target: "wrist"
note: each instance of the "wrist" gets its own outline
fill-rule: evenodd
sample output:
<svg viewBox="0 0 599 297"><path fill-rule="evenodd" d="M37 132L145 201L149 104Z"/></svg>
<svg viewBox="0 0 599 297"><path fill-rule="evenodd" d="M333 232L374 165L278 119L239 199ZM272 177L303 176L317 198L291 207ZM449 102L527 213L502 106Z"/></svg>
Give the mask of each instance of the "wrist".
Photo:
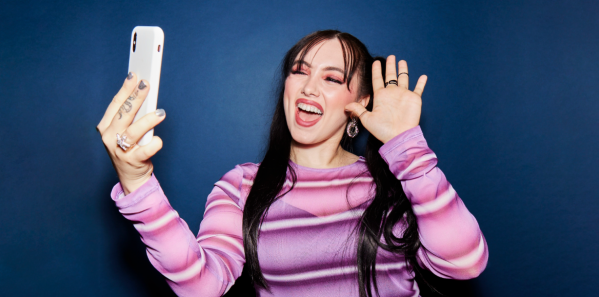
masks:
<svg viewBox="0 0 599 297"><path fill-rule="evenodd" d="M152 176L152 174L153 170L149 170L147 173L137 178L120 178L121 187L122 187L125 196L133 192L139 188L147 182Z"/></svg>

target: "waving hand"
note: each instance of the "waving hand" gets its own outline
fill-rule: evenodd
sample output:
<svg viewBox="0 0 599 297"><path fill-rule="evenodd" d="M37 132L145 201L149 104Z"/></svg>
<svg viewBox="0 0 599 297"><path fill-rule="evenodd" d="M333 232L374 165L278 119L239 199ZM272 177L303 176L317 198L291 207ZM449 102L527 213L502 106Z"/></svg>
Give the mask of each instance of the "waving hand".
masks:
<svg viewBox="0 0 599 297"><path fill-rule="evenodd" d="M398 62L399 77L397 74L395 63L395 56L391 55L386 59L386 69L385 80L382 75L381 66L380 61L375 61L372 66L373 90L374 88L373 108L371 112L366 110L362 105L356 102L348 104L345 109L353 114L352 116L359 117L364 127L374 136L382 142L385 143L401 133L418 125L420 119L422 102L421 96L427 81L427 75L421 75L413 91L408 90L409 80L407 61L402 60Z"/></svg>

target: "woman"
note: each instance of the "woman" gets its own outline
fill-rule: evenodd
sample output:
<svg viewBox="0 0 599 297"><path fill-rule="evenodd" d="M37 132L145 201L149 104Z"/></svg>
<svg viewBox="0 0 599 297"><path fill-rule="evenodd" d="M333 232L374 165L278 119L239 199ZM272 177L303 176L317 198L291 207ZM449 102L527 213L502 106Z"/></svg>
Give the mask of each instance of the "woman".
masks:
<svg viewBox="0 0 599 297"><path fill-rule="evenodd" d="M134 224L146 245L149 260L166 278L174 292L182 296L220 296L228 290L246 266L260 296L419 296L419 290L414 278L423 267L444 278L466 279L478 276L486 266L488 257L487 246L477 223L438 168L436 156L428 147L418 125L421 111L421 97L427 78L421 75L413 92L408 89L408 70L406 61L400 61L396 72L395 56L388 56L385 66L374 60L361 42L349 34L329 30L311 33L290 49L283 61L281 86L271 128L268 149L261 164L248 163L237 166L223 176L209 196L198 236L193 235L186 224L172 208L153 174L150 159L163 145L156 135L149 145L128 147L121 141L132 144L164 119L166 113L160 110L131 125L133 117L151 87L144 80L136 86L135 74L131 74L108 108L98 128L121 181L113 188L112 195L121 213ZM357 118L371 134L364 158L348 152L349 139L357 134ZM133 109L119 109L125 101L131 102Z"/></svg>

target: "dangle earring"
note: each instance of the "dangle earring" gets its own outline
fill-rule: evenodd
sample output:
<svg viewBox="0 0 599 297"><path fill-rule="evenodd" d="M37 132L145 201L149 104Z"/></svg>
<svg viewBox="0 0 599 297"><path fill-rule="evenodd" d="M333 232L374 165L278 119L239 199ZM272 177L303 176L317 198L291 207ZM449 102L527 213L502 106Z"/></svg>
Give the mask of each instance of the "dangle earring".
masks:
<svg viewBox="0 0 599 297"><path fill-rule="evenodd" d="M356 118L354 117L353 116L347 127L346 131L348 136L352 138L353 138L357 135L359 131Z"/></svg>

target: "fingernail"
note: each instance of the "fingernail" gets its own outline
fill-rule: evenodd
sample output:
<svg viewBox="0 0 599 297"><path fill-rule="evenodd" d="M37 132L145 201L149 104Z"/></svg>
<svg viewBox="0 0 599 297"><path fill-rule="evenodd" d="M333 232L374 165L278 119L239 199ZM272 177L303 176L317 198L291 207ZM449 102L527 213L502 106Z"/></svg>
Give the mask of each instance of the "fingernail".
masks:
<svg viewBox="0 0 599 297"><path fill-rule="evenodd" d="M163 109L157 109L155 112L156 115L160 117L166 116L165 115L165 110Z"/></svg>
<svg viewBox="0 0 599 297"><path fill-rule="evenodd" d="M140 82L138 87L140 91L141 90L145 89L147 85L145 84L143 80L141 81Z"/></svg>
<svg viewBox="0 0 599 297"><path fill-rule="evenodd" d="M129 80L133 78L133 75L130 71L127 76L127 80Z"/></svg>

